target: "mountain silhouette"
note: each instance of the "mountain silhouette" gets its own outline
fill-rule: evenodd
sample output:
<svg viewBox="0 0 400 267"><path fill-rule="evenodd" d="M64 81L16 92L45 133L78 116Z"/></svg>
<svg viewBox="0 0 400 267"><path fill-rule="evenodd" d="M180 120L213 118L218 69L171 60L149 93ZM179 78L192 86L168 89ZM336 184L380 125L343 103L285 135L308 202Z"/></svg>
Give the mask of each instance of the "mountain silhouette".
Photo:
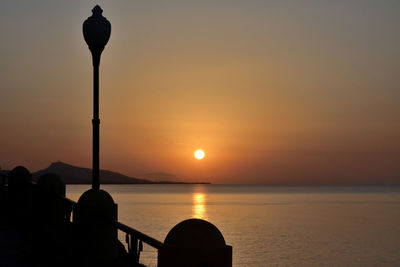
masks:
<svg viewBox="0 0 400 267"><path fill-rule="evenodd" d="M35 180L45 173L53 173L58 175L65 184L92 184L92 170L88 168L79 167L75 166L65 163L59 161L53 163L47 168L33 173L33 178ZM149 180L130 177L124 175L119 173L107 170L100 170L100 183L103 184L149 184L154 182Z"/></svg>

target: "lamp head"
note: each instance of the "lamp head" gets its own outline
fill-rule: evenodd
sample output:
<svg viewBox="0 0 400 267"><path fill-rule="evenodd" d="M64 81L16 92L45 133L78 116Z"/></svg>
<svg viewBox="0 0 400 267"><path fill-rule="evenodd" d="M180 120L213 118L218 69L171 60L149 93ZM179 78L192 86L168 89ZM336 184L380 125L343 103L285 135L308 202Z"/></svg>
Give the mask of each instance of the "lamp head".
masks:
<svg viewBox="0 0 400 267"><path fill-rule="evenodd" d="M100 56L102 52L110 37L111 31L111 24L106 18L101 15L103 11L99 5L96 5L92 10L93 15L83 22L83 35L85 40L88 45L93 57L93 65L100 65Z"/></svg>

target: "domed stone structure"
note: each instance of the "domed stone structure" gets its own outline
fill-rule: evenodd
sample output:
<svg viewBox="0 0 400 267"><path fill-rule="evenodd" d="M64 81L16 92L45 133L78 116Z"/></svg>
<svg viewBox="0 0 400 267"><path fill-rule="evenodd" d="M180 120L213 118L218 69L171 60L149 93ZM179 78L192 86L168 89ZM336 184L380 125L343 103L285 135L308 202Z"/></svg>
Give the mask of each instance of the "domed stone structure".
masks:
<svg viewBox="0 0 400 267"><path fill-rule="evenodd" d="M22 166L17 166L9 173L8 178L8 192L7 209L12 223L18 226L23 227L27 227L31 225L32 215L32 185L31 181L32 177L30 172L26 168Z"/></svg>
<svg viewBox="0 0 400 267"><path fill-rule="evenodd" d="M65 196L66 187L65 185L58 175L51 173L46 173L40 177L36 184L39 189L43 192L46 192L62 196Z"/></svg>
<svg viewBox="0 0 400 267"><path fill-rule="evenodd" d="M74 214L73 221L78 230L77 241L77 246L76 256L90 262L94 261L105 262L103 261L115 260L118 256L118 248L117 229L106 220L113 221L117 221L117 206L109 193L100 189L89 189L80 196Z"/></svg>
<svg viewBox="0 0 400 267"><path fill-rule="evenodd" d="M227 245L226 244L223 236L216 226L207 221L199 219L189 219L184 221L183 221L172 228L165 239L163 247L159 250L158 261L160 267L171 266L191 266L195 267L206 266L210 267L213 266L217 267L232 266L232 247Z"/></svg>
<svg viewBox="0 0 400 267"><path fill-rule="evenodd" d="M226 246L224 238L220 231L211 223L207 221L193 218L181 222L171 229L164 241L164 245L170 247L182 247L182 245L188 248L200 248L207 247L222 248Z"/></svg>
<svg viewBox="0 0 400 267"><path fill-rule="evenodd" d="M18 166L14 168L14 169L10 171L8 180L8 184L9 188L13 189L19 187L26 187L31 181L31 174L25 167L21 166Z"/></svg>
<svg viewBox="0 0 400 267"><path fill-rule="evenodd" d="M90 209L90 211L100 214L106 218L116 220L117 214L116 205L111 195L107 192L103 190L89 189L82 194L78 201L78 206L83 209Z"/></svg>

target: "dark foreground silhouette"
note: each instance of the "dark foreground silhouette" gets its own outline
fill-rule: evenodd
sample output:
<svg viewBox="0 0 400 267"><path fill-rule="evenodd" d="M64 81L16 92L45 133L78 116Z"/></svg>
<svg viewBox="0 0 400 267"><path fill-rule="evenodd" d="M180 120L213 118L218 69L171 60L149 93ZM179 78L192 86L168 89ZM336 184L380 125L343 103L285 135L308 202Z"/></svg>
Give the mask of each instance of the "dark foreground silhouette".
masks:
<svg viewBox="0 0 400 267"><path fill-rule="evenodd" d="M212 224L206 221L197 219L189 219L177 224L168 234L164 243L117 221L117 205L106 191L99 189L91 189L82 194L77 203L65 197L65 184L57 175L50 173L43 174L36 183L32 181L32 174L25 168L20 166L13 169L7 176L1 173L0 194L0 204L2 209L0 227L0 266L144 266L140 263L140 255L144 243L158 250L158 266L232 266L232 247L227 245L220 231ZM125 233L125 245L118 240L118 231Z"/></svg>

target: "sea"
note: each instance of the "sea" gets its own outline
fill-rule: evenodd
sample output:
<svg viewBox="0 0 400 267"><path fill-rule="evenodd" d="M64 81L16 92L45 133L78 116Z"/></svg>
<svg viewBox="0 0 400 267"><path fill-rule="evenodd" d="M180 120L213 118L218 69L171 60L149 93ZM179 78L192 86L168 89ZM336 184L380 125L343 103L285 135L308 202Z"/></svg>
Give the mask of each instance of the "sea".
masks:
<svg viewBox="0 0 400 267"><path fill-rule="evenodd" d="M186 184L153 184L151 185L105 185L100 187L111 194L118 207L118 220L123 223L152 237L163 242L169 231L178 223L189 218L201 218L214 224L222 233L227 244L233 246L233 266L400 266L400 186L288 186L240 185ZM147 266L157 266L157 251L146 244L140 256L141 262ZM77 201L83 192L90 189L90 185L67 185L67 197ZM126 242L123 233L119 233L120 242Z"/></svg>

